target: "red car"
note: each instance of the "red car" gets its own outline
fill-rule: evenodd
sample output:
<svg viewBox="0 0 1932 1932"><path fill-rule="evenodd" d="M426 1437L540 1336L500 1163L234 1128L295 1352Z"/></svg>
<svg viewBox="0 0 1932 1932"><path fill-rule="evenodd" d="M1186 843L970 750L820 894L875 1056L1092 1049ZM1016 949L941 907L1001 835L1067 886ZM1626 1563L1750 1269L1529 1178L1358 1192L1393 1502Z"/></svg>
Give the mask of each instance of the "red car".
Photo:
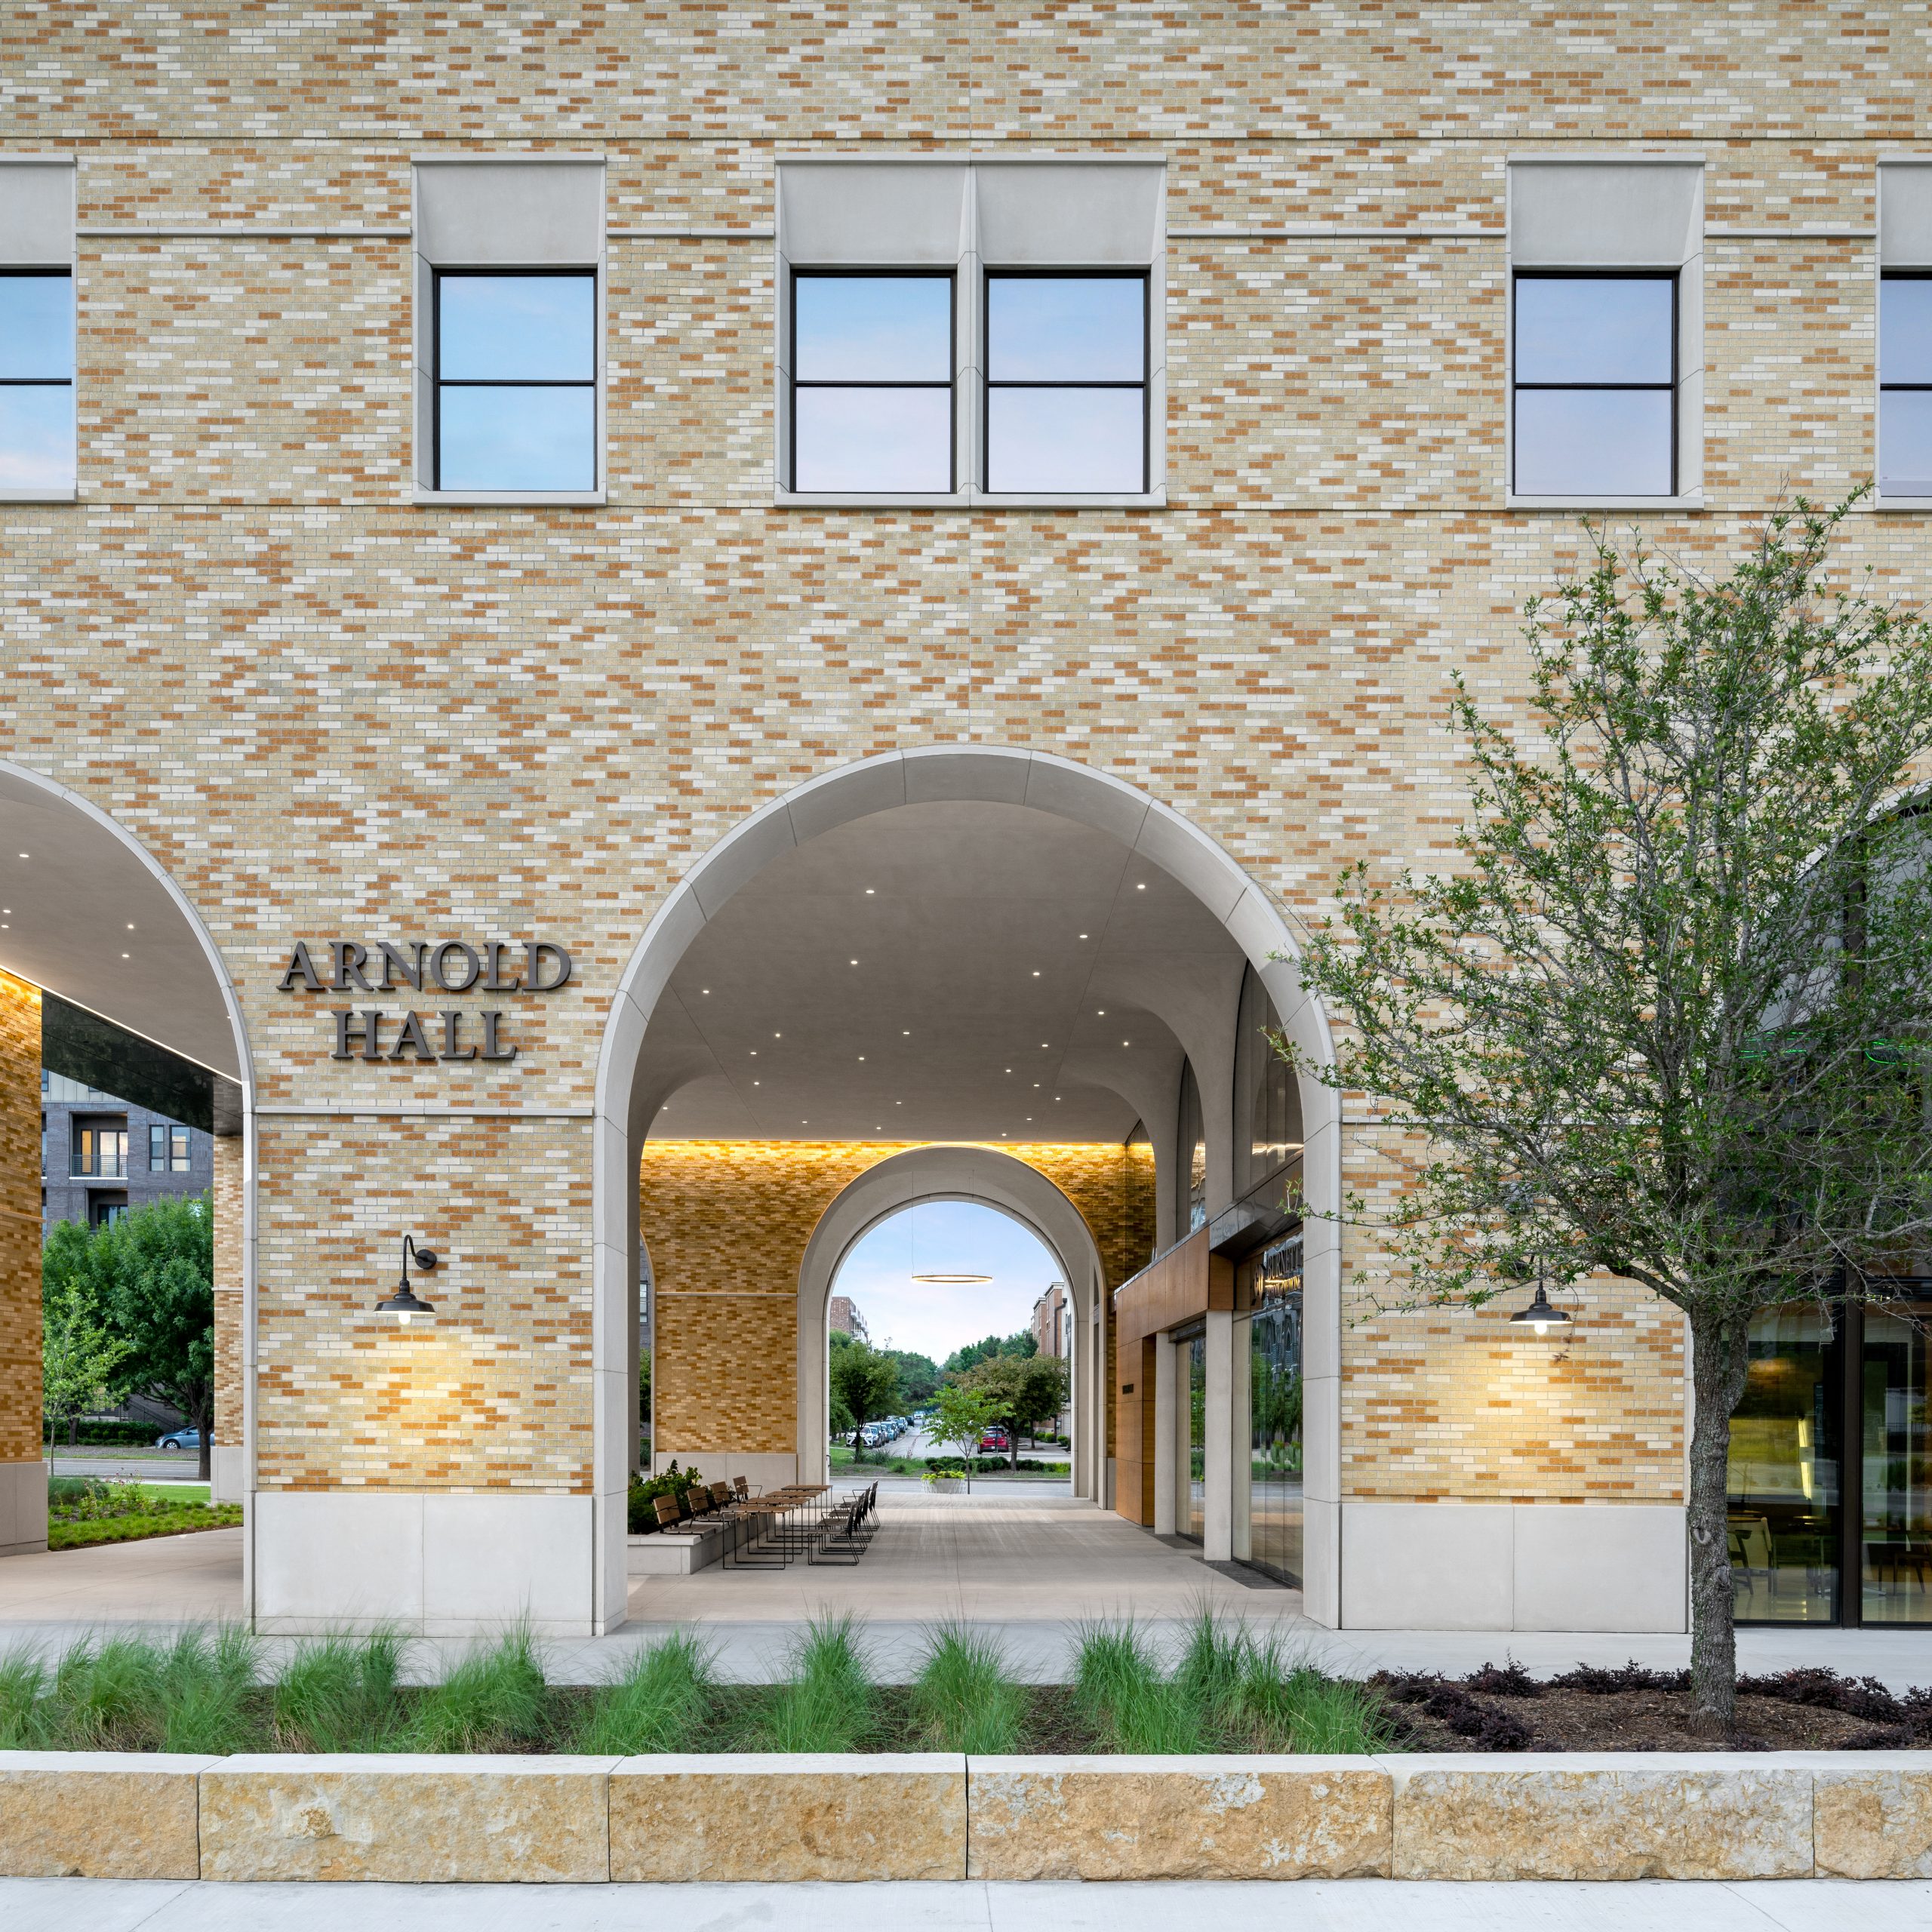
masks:
<svg viewBox="0 0 1932 1932"><path fill-rule="evenodd" d="M981 1451L1007 1451L1010 1446L1008 1435L1004 1429L992 1426L983 1431L980 1444Z"/></svg>

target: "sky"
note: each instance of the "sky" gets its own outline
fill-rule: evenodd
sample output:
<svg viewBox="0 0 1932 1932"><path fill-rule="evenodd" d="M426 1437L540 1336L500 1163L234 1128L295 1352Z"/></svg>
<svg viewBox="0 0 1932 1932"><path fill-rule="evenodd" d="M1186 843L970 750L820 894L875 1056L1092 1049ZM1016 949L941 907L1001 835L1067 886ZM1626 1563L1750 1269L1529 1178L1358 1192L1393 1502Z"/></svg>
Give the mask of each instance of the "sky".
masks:
<svg viewBox="0 0 1932 1932"><path fill-rule="evenodd" d="M992 1334L1007 1335L1029 1326L1034 1303L1060 1273L1049 1251L1027 1229L994 1209L973 1203L934 1201L903 1210L874 1227L850 1250L835 1279L832 1293L851 1297L858 1306L874 1343L926 1355L940 1364L956 1348ZM988 1282L956 1285L917 1283L909 1278L915 1270L983 1272L993 1278Z"/></svg>

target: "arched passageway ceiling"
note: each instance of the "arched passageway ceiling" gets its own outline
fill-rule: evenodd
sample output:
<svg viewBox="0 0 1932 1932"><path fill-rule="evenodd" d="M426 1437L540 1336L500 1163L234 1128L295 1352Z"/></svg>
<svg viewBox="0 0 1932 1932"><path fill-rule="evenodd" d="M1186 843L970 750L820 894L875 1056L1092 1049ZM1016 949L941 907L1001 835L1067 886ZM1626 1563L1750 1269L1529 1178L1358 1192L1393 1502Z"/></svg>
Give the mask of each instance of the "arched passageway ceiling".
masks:
<svg viewBox="0 0 1932 1932"><path fill-rule="evenodd" d="M0 967L214 1071L245 1083L248 1075L217 957L155 863L96 807L38 775L0 763Z"/></svg>
<svg viewBox="0 0 1932 1932"><path fill-rule="evenodd" d="M682 1137L1119 1140L1175 1081L1197 1011L1231 1010L1242 957L1223 923L1170 875L1110 832L1020 804L964 800L905 804L848 822L783 851L715 909L674 971L645 1038L641 1082L669 1099L652 1131Z"/></svg>

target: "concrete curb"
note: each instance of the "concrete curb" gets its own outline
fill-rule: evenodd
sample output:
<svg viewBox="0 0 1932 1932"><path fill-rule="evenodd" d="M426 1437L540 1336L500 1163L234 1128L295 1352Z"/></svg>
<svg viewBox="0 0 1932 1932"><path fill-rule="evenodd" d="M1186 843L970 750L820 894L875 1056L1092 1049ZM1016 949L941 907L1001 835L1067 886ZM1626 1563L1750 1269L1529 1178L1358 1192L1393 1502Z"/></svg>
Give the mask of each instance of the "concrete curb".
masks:
<svg viewBox="0 0 1932 1932"><path fill-rule="evenodd" d="M515 1882L945 1879L1386 1878L1497 1881L1932 1877L1932 1752L1568 1755L1198 1758L672 1755L640 1758L263 1755L220 1758L112 1753L0 1753L0 1875L184 1879Z"/></svg>

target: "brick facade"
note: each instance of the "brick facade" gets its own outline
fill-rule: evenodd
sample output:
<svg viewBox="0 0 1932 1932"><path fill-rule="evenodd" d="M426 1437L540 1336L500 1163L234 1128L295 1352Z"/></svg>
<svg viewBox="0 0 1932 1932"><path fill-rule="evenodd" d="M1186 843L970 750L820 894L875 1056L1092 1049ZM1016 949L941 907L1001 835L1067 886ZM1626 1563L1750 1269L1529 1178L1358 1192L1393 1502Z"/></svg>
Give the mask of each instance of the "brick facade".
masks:
<svg viewBox="0 0 1932 1932"><path fill-rule="evenodd" d="M43 1453L40 1154L41 1001L38 991L10 975L0 972L0 1463L38 1461Z"/></svg>
<svg viewBox="0 0 1932 1932"><path fill-rule="evenodd" d="M245 1149L240 1136L212 1137L215 1385L212 1442L223 1447L240 1447L245 1444Z"/></svg>
<svg viewBox="0 0 1932 1932"><path fill-rule="evenodd" d="M888 749L956 739L1050 751L1131 780L1214 836L1294 923L1320 918L1345 863L1440 861L1466 794L1444 721L1450 671L1463 668L1500 723L1523 718L1519 608L1580 555L1574 518L1504 509L1504 162L1512 152L1692 147L1706 158L1706 512L1622 518L1694 565L1733 555L1781 491L1838 494L1872 465L1876 159L1928 143L1919 8L1673 7L1046 9L998 0L952 9L452 7L423 14L215 2L182 14L79 0L0 20L1 153L78 156L79 503L0 505L0 749L116 816L179 883L220 946L245 1011L258 1105L259 1478L265 1487L584 1490L591 1481L591 1116L599 1040L622 965L678 878L726 832L801 780ZM1168 507L1158 512L774 509L773 158L785 150L1014 146L1164 154L1168 162ZM609 502L594 509L412 506L410 155L529 147L608 157ZM1351 1497L1671 1497L1681 1430L1673 1324L1640 1299L1604 1289L1561 1357L1498 1351L1489 1322L1361 1321L1345 1329L1343 1484ZM755 1308L743 1276L785 1284L820 1197L887 1149L785 1149L811 1183L772 1193L769 1148L651 1152L642 1179L663 1357L695 1366L660 1383L660 1427L790 1443L786 1286ZM512 1003L521 1058L508 1068L333 1064L323 998L275 990L294 938L450 934L565 935L580 976L564 994ZM1861 513L1845 527L1841 562L1908 604L1932 592L1924 518ZM424 1292L463 1318L426 1337L374 1318L406 1229L453 1257ZM1134 1245L1110 1231L1111 1149L1065 1181L1112 1258ZM33 1435L24 1385L0 1414L0 1455ZM710 1201L746 1212L711 1259Z"/></svg>

